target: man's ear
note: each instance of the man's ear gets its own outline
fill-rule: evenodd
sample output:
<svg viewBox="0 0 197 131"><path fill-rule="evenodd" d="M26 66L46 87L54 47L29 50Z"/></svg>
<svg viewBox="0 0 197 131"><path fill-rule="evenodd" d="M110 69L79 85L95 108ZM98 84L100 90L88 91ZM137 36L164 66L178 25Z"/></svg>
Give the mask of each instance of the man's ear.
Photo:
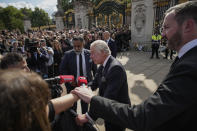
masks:
<svg viewBox="0 0 197 131"><path fill-rule="evenodd" d="M195 21L192 19L187 19L189 20L185 20L183 23L183 32L186 33L191 32L193 29L194 31Z"/></svg>

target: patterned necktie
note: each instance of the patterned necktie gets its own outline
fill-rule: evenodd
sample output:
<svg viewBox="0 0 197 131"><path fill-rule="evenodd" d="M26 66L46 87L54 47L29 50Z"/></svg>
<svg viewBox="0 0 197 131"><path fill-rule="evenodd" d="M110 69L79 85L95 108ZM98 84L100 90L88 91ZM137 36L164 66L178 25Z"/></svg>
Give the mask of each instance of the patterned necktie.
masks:
<svg viewBox="0 0 197 131"><path fill-rule="evenodd" d="M83 76L83 69L82 62L83 64L82 59L82 55L80 53L79 58L79 64L80 72L80 76Z"/></svg>

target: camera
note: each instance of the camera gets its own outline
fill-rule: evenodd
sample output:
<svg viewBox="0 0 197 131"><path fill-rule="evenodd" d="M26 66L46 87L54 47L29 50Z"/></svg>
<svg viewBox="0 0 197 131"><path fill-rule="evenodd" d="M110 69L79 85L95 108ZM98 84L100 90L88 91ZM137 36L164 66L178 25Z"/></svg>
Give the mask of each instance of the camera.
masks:
<svg viewBox="0 0 197 131"><path fill-rule="evenodd" d="M39 43L36 41L30 42L29 39L26 39L25 42L25 49L30 52L37 52L37 46L35 46Z"/></svg>

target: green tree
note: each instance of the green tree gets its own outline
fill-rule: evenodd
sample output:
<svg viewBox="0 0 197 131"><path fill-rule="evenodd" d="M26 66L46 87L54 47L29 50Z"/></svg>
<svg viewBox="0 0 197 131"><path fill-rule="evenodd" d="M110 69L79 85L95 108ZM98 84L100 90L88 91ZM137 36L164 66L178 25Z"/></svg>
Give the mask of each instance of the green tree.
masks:
<svg viewBox="0 0 197 131"><path fill-rule="evenodd" d="M61 3L60 3L64 11L68 11L66 10L71 9L73 8L72 2L75 0L61 0Z"/></svg>
<svg viewBox="0 0 197 131"><path fill-rule="evenodd" d="M31 17L32 27L39 27L40 28L42 26L48 25L50 23L50 19L48 15L48 13L47 13L42 9L40 9L36 7L34 11L32 13Z"/></svg>
<svg viewBox="0 0 197 131"><path fill-rule="evenodd" d="M23 23L24 19L30 19L33 27L38 27L50 24L51 22L51 21L48 15L44 10L37 8L33 11L30 9L24 8L18 9L12 6L9 6L5 8L0 7L0 30L3 29L13 30L14 29L21 29L19 30L24 31L24 25Z"/></svg>
<svg viewBox="0 0 197 131"><path fill-rule="evenodd" d="M5 26L2 20L0 20L0 30L6 29L5 28Z"/></svg>
<svg viewBox="0 0 197 131"><path fill-rule="evenodd" d="M24 15L21 12L21 11L16 8L12 6L8 6L8 7L2 9L1 7L0 12L0 27L1 25L3 29L4 28L11 30L16 29L20 29L21 31L25 30L23 28L23 19Z"/></svg>
<svg viewBox="0 0 197 131"><path fill-rule="evenodd" d="M5 27L4 23L0 17L0 30L5 29ZM2 13L3 9L4 8L0 7L0 15Z"/></svg>
<svg viewBox="0 0 197 131"><path fill-rule="evenodd" d="M26 7L22 8L20 10L23 14L25 18L31 19L32 13L32 12L31 8L27 9Z"/></svg>

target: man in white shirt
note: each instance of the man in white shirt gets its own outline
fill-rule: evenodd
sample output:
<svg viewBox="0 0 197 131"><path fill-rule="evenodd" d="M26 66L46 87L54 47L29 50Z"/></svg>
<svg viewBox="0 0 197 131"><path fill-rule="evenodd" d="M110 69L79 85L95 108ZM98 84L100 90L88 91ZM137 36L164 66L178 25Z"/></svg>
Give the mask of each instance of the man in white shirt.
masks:
<svg viewBox="0 0 197 131"><path fill-rule="evenodd" d="M80 76L85 76L88 82L92 81L94 75L95 75L97 68L97 67L94 63L90 57L90 51L86 49L84 49L84 41L82 37L81 36L77 36L73 38L73 49L66 52L65 52L64 56L60 65L60 74L65 75L74 75L75 79L75 81L71 83L66 83L67 93L68 93L72 90L77 86L77 78ZM87 104L82 101L82 111L83 113L87 112L88 106ZM76 109L76 103L75 106L72 108Z"/></svg>

